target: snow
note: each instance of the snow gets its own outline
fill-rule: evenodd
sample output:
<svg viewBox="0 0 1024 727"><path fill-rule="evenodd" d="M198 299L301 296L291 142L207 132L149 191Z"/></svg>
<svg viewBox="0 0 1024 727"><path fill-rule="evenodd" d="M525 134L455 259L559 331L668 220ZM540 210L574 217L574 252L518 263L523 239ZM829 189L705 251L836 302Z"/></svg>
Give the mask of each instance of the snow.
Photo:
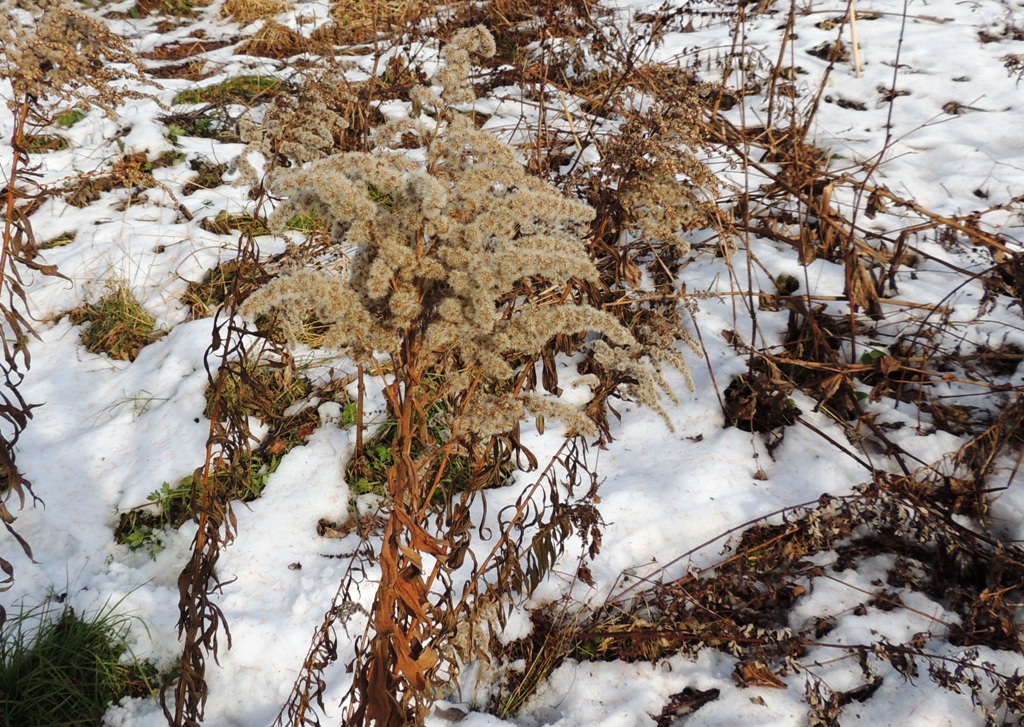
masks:
<svg viewBox="0 0 1024 727"><path fill-rule="evenodd" d="M179 299L187 284L233 253L235 239L200 229L204 217L252 210L244 188L224 185L182 196L189 167L180 164L154 173L160 184L124 206L124 194L112 191L81 210L51 196L31 217L39 242L73 232L74 242L42 252L70 281L29 274L26 284L40 339L31 342L32 367L20 391L39 406L18 445L17 459L45 504L16 511L16 529L32 545L34 561L5 541L17 578L2 600L9 613L59 592L86 613L113 601L140 621L130 637L134 654L166 667L177 657L177 576L188 558L194 525L162 533L160 553L131 552L112 538L119 513L144 502L163 483L177 483L201 465L211 427L203 415L212 319L187 321ZM722 331L751 335L742 302L731 293L749 283L732 279L725 260L697 250L682 274L689 292L702 294L694 318L707 351L707 363L689 353L696 390L673 378L680 402L665 402L674 431L654 412L623 404L608 449L596 453L605 528L603 550L591 567L595 587L572 581L575 547L530 601L514 610L501 638L505 643L529 633L528 608L570 597L581 606L599 606L630 582L654 576L669 580L720 562L723 532L828 495L848 495L870 475L854 456L844 456L808 427L793 426L771 454L761 436L726 427L716 394L747 369L745 355L726 342ZM863 0L856 9L881 15L858 23L861 76L846 62L834 68L811 137L843 167L881 159L872 180L940 215L957 215L1012 201L1024 191L1024 88L1002 67L1007 54L1024 52L1024 40L980 43L979 30L1002 34L1007 24L1024 25L1024 6L999 0L911 2L904 32L897 4ZM259 500L234 506L239 535L217 563L224 589L217 598L233 637L208 669L210 695L204 724L213 727L269 725L288 696L310 641L358 545L356 535L331 540L314 535L319 519L345 520L350 496L343 470L355 444L337 405L322 404L319 430L284 457ZM785 676L787 689L735 686L735 657L707 648L693 660L677 654L655 664L566 661L553 672L516 718L504 720L481 712L488 686L471 681L486 670L470 664L450 700L471 710L460 726L647 727L682 688L721 689L721 696L673 725L804 725L804 673ZM919 632L938 632L960 618L918 592L894 588L908 608L854 615L892 564L880 555L815 583L789 614L794 630L823 614L836 615L833 644L903 643ZM933 234L914 242L925 258L895 275L899 300L948 307L948 325L968 343L1024 345L1020 300L1000 299L979 317L984 287L948 266L979 274L990 265L984 257L940 244ZM115 123L95 109L66 133L69 149L36 157L40 184L106 170L119 153L143 152L151 161L168 150L229 164L244 147L189 137L170 143L158 104L130 100ZM63 311L101 296L112 282L126 282L167 333L130 364L86 352ZM968 696L943 691L922 674L913 684L882 663L883 685L871 699L845 708L842 725L981 725ZM822 259L801 267L792 248L756 238L732 254L734 270L750 270L753 290L773 291L773 278L787 274L826 298L843 292L844 267ZM916 406L885 400L863 403L907 457L926 463L942 461L968 439L932 428ZM804 51L838 35L814 24L845 12L845 3L826 0L797 15L791 52L805 72L795 81L805 98L817 87L827 64ZM693 32L670 31L649 60L712 65L730 44L730 22L701 22ZM842 650L815 647L801 660L836 692L864 684L860 670ZM1016 470L993 498L991 520L1011 539L1024 539L1024 503ZM886 452L860 450L809 398L796 392L793 397L809 423L875 466L898 470ZM781 6L746 20L747 43L769 59L777 57L785 9ZM104 722L112 727L156 727L166 722L154 699L127 699L109 709ZM477 107L494 115L487 126L512 130L527 108L511 89L499 89ZM215 83L233 74L278 71L278 64L223 51ZM141 52L168 41L146 19L116 23ZM987 215L985 228L1021 244L1020 205ZM919 319L896 306L878 326L883 352L897 330L916 330ZM762 346L781 343L788 312L758 313ZM340 666L331 672L325 702L335 720L349 678ZM207 13L190 26L216 38L237 30ZM898 228L906 219L884 213L858 222L877 233ZM1021 655L984 649L982 657L1013 671L1024 666ZM357 613L340 637L343 663L366 618ZM759 124L769 111L754 98L731 119ZM299 1L283 19L321 17L322 3ZM981 407L991 392L949 381L949 395L970 393ZM626 14L659 4L618 0L603 5ZM170 79L158 92L165 103L191 83ZM494 510L519 495L515 485L491 495ZM0 108L0 138L10 139L11 113ZM898 53L896 88L909 93L886 104ZM372 57L360 56L353 77L372 71ZM590 392L584 386L567 393L574 404L584 404ZM526 433L542 452L553 448L549 437ZM845 301L822 301L832 315L847 313ZM942 111L950 100L972 108L957 116ZM936 653L955 657L955 647L934 639ZM373 595L369 582L355 598L367 607ZM838 99L861 101L863 111L840 108ZM8 170L12 152L2 144L0 164ZM419 54L428 73L434 64L432 51ZM401 116L404 107L391 103L383 112ZM735 183L744 184L742 174L723 171ZM1024 369L1008 380L1024 385ZM435 714L432 727L452 723Z"/></svg>

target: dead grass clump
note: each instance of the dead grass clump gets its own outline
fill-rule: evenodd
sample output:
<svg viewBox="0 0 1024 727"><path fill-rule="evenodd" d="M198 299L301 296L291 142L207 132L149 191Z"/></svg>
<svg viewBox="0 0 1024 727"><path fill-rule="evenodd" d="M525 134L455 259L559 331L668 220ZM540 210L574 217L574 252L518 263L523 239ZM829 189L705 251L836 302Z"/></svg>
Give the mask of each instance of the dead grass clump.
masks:
<svg viewBox="0 0 1024 727"><path fill-rule="evenodd" d="M395 28L411 28L429 12L434 11L434 5L424 0L336 0L332 5L330 15L331 21L315 29L311 36L312 40L331 45L344 46L369 42L388 29Z"/></svg>
<svg viewBox="0 0 1024 727"><path fill-rule="evenodd" d="M154 78L176 78L193 81L202 80L216 73L215 67L207 65L206 58L207 54L238 42L239 38L226 38L205 40L199 35L158 46L152 50L142 54L145 59L170 62L165 65L150 68L147 73Z"/></svg>
<svg viewBox="0 0 1024 727"><path fill-rule="evenodd" d="M253 450L249 466L252 471L244 480L258 474L264 484L267 475L275 470L280 459L291 449L304 443L320 425L317 405L331 401L345 407L351 402L344 387L352 380L343 378L315 387L289 356L277 361L264 361L254 364L226 363L231 375L220 391L221 406L259 419L268 427L268 431ZM207 406L204 413L209 419L214 413L215 388L212 383L207 389ZM251 496L243 499L252 499L262 492L262 486L250 489Z"/></svg>
<svg viewBox="0 0 1024 727"><path fill-rule="evenodd" d="M587 33L588 28L592 31L591 20L598 13L599 4L593 0L569 0L565 3L554 0L490 0L485 3L465 3L457 7L451 19L451 27L456 28L467 23L480 23L488 27L495 37L497 49L496 58L504 63L516 56L522 57L527 44L545 38L583 38Z"/></svg>
<svg viewBox="0 0 1024 727"><path fill-rule="evenodd" d="M519 668L503 670L499 686L492 696L486 710L504 720L512 720L558 666L568 658L584 661L600 658L594 648L597 644L580 635L585 617L569 613L563 606L535 609L530 613L531 629L528 636L505 644L496 643L489 645L498 663L523 665Z"/></svg>
<svg viewBox="0 0 1024 727"><path fill-rule="evenodd" d="M234 143L238 141L237 126L238 112L232 113L226 104L210 103L202 107L191 111L166 115L160 118L167 127L167 137L172 143L176 143L178 138L184 136L213 139L227 143Z"/></svg>
<svg viewBox="0 0 1024 727"><path fill-rule="evenodd" d="M552 3L543 2L535 3L528 0L493 0L487 4L486 12L490 15L490 19L500 21L495 24L499 26L502 24L511 25L536 16Z"/></svg>
<svg viewBox="0 0 1024 727"><path fill-rule="evenodd" d="M416 85L421 85L427 81L426 75L419 69L409 63L407 59L397 55L389 58L383 74L369 81L352 85L355 91L367 103L370 99L387 100L397 99L410 102L410 92Z"/></svg>
<svg viewBox="0 0 1024 727"><path fill-rule="evenodd" d="M986 425L970 427L972 438L951 456L951 460L956 468L953 475L934 473L927 479L942 496L948 499L954 494L949 506L953 512L963 512L976 516L984 516L987 512L987 495L991 478L1000 471L1001 457L1004 453L1019 453L1024 443L1024 397L1018 389L1004 404ZM936 417L936 404L932 403L932 412ZM1015 468L1009 478L1010 483L1016 472Z"/></svg>
<svg viewBox="0 0 1024 727"><path fill-rule="evenodd" d="M25 151L31 154L40 154L58 151L63 151L69 147L69 142L63 136L52 134L33 134L25 136Z"/></svg>
<svg viewBox="0 0 1024 727"><path fill-rule="evenodd" d="M223 210L214 217L207 217L200 222L201 229L214 234L229 235L237 231L253 236L260 236L269 234L266 220L247 213L231 214L227 210Z"/></svg>
<svg viewBox="0 0 1024 727"><path fill-rule="evenodd" d="M220 39L204 40L200 38L188 38L181 41L160 45L150 51L141 54L142 58L161 61L179 61L200 55L229 46L236 40Z"/></svg>
<svg viewBox="0 0 1024 727"><path fill-rule="evenodd" d="M102 194L122 189L128 192L125 202L129 203L142 192L158 185L152 173L156 169L172 166L182 160L182 156L172 151L150 161L144 151L124 156L113 165L109 173L80 176L75 182L69 184L64 196L65 201L72 206L83 208L98 200Z"/></svg>
<svg viewBox="0 0 1024 727"><path fill-rule="evenodd" d="M156 330L154 317L141 305L129 288L123 285L119 285L95 303L87 303L70 311L70 320L77 325L88 324L81 330L81 340L90 353L103 353L118 360L133 361L142 348L163 336L164 332Z"/></svg>
<svg viewBox="0 0 1024 727"><path fill-rule="evenodd" d="M784 344L785 352L778 355L764 355L787 380L813 398L816 403L814 411L822 411L839 420L849 421L858 417L861 412L858 396L853 387L855 377L866 383L876 383L895 371L889 363L882 360L883 356L873 354L864 358L859 366L845 365L839 353L844 339L849 334L849 319L827 315L823 306L808 308L804 299L793 294L799 286L799 281L792 277L780 276L775 282L777 294L762 293L759 298L759 309L768 311L786 308L789 312Z"/></svg>
<svg viewBox="0 0 1024 727"><path fill-rule="evenodd" d="M291 5L285 0L226 0L221 10L224 15L238 22L244 26L257 20L271 17L287 11Z"/></svg>
<svg viewBox="0 0 1024 727"><path fill-rule="evenodd" d="M268 20L252 37L238 48L239 53L253 56L280 59L284 59L308 52L315 52L320 44L310 40L299 33L275 21Z"/></svg>
<svg viewBox="0 0 1024 727"><path fill-rule="evenodd" d="M76 233L72 232L67 232L51 239L40 243L39 248L41 250L51 249L65 246L71 244L76 239Z"/></svg>
<svg viewBox="0 0 1024 727"><path fill-rule="evenodd" d="M237 295L242 301L271 278L259 262L251 260L230 260L222 263L205 273L201 281L189 283L181 300L188 307L192 320L209 317L234 294L237 285Z"/></svg>
<svg viewBox="0 0 1024 727"><path fill-rule="evenodd" d="M260 75L242 75L229 78L221 82L179 92L172 101L173 105L207 103L220 105L227 104L239 104L251 106L268 101L282 94L287 94L293 91L286 82L274 76Z"/></svg>
<svg viewBox="0 0 1024 727"><path fill-rule="evenodd" d="M851 56L850 52L846 46L840 39L835 42L824 42L805 51L810 55L825 61L834 62L846 62L850 60Z"/></svg>
<svg viewBox="0 0 1024 727"><path fill-rule="evenodd" d="M964 353L958 358L958 362L962 364L980 378L989 379L995 382L1004 381L1013 377L1024 357L1024 348L1014 343L1006 343L996 346L992 346L982 343L977 345L975 353Z"/></svg>
<svg viewBox="0 0 1024 727"><path fill-rule="evenodd" d="M193 18L198 10L210 6L214 0L138 0L133 10L136 15L146 15L154 13L179 18Z"/></svg>
<svg viewBox="0 0 1024 727"><path fill-rule="evenodd" d="M298 375L293 361L289 358L281 361L242 365L235 361L226 364L233 375L221 392L225 406L233 411L241 412L268 422L279 419L289 407L310 394L311 384L305 377ZM212 384L207 389L207 406L204 413L209 419L213 413L215 389Z"/></svg>
<svg viewBox="0 0 1024 727"><path fill-rule="evenodd" d="M176 78L191 81L199 81L212 76L215 72L208 67L206 62L202 60L190 60L183 63L171 63L149 69L150 77L161 79Z"/></svg>
<svg viewBox="0 0 1024 727"><path fill-rule="evenodd" d="M370 39L364 35L350 33L348 29L333 21L331 21L317 27L310 34L310 40L325 47L330 47L334 46L341 47L359 43Z"/></svg>
<svg viewBox="0 0 1024 727"><path fill-rule="evenodd" d="M224 184L223 175L227 170L227 165L215 163L204 159L194 159L189 162L189 168L196 173L196 177L185 184L182 188L182 195L187 196L201 190L213 189Z"/></svg>
<svg viewBox="0 0 1024 727"><path fill-rule="evenodd" d="M988 304L999 295L1005 295L1014 300L1019 307L1024 311L1024 255L1017 253L1008 253L995 264L984 278L986 294L984 304Z"/></svg>

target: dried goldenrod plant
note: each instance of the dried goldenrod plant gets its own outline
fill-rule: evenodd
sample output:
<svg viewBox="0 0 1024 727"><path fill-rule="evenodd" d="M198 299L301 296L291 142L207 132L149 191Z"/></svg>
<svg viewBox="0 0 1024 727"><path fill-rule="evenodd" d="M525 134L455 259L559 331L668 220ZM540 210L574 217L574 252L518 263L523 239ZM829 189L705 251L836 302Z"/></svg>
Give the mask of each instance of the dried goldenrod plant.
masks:
<svg viewBox="0 0 1024 727"><path fill-rule="evenodd" d="M585 286L588 301L604 306L629 331L653 366L640 366L635 356L625 357L622 351L607 351L598 343L587 358L586 369L604 382L616 382L615 372L633 366L629 379L638 382L629 386L602 386L587 410L598 426L603 441L612 439L606 414L609 396L627 396L666 415L659 405L660 391L673 396L662 375L669 368L680 371L690 389L694 388L687 362L676 344L681 342L695 352L700 350L683 315L694 306L679 283L679 275L691 251L686 235L709 224L717 214L713 200L718 190L717 179L696 153L702 142L697 124L699 117L693 90L681 89L669 99L655 101L646 110L632 113L614 133L590 136L602 151L598 161L581 164L561 182L587 200L597 212L588 237L588 250L600 272L599 282Z"/></svg>
<svg viewBox="0 0 1024 727"><path fill-rule="evenodd" d="M30 364L28 341L34 335L21 271L27 269L46 275L59 275L57 269L37 259L38 247L25 209L43 193L33 186L30 155L32 131L53 123L61 106L72 105L83 112L96 105L112 115L116 106L125 98L139 98L143 94L124 88L123 80L139 80L139 64L124 41L105 26L62 0L41 0L37 2L0 2L0 79L10 84L11 94L5 101L13 116L12 154L3 192L3 238L0 253L0 315L6 324L2 341L3 357L0 367L0 418L7 424L0 438L0 517L9 535L15 538L26 555L31 558L30 546L12 527L15 518L6 505L13 494L23 507L27 494L36 499L29 482L17 466L14 451L20 434L26 427L33 407L20 394L19 387ZM13 565L0 557L0 569L5 575L0 590L13 579Z"/></svg>
<svg viewBox="0 0 1024 727"><path fill-rule="evenodd" d="M572 489L586 471L579 433L594 433L594 423L581 411L535 385L535 363L556 338L578 341L638 392L637 398L654 404L660 378L641 362L642 352L633 335L611 314L581 302L580 284L599 280L582 238L594 216L593 210L527 173L510 147L477 128L460 109L475 100L469 77L471 54L493 55L495 43L486 28L460 30L445 49L435 88L420 86L411 91L415 108L431 111L432 119L396 118L376 129L373 151L340 153L271 172L268 188L282 200L269 222L276 230L312 206L330 222L334 254L281 275L248 298L242 311L252 316L274 312L293 340L311 315L325 326L324 343L379 376L395 427L390 444L394 460L387 473L383 538L377 558L380 573L366 637L359 642L345 724L419 725L457 672L456 627L484 591L507 607L515 597L532 589L555 562L566 539L575 533L598 551L600 518L593 506L596 487L592 477L586 495L573 499ZM535 466L536 460L518 444L518 426L527 413L561 419L568 425L566 446L513 507L499 517L500 531L485 554L474 554L472 508L501 465L516 453ZM319 724L311 706L324 692L323 668L337 657L329 626L339 613L352 611L336 603L331 608L279 723ZM448 477L454 458L467 456L474 464L458 484ZM558 466L572 474L557 477Z"/></svg>
<svg viewBox="0 0 1024 727"><path fill-rule="evenodd" d="M293 163L300 164L331 155L337 149L339 136L349 127L348 121L336 111L337 107L352 99L348 83L340 69L335 67L309 80L296 95L284 94L276 95L258 122L250 113L239 119L239 137L248 144L247 154L243 154L236 163L248 183L256 185L259 181L256 171L247 160L248 152L259 152L265 159L274 160L281 156Z"/></svg>
<svg viewBox="0 0 1024 727"><path fill-rule="evenodd" d="M57 104L71 104L85 112L95 105L113 116L115 108L126 99L145 98L145 94L126 88L126 81L142 83L142 66L125 40L111 31L105 24L74 7L66 0L7 0L0 4L0 39L4 52L0 76L12 84L13 96L7 103L13 109L31 112L35 120L50 123L45 113Z"/></svg>

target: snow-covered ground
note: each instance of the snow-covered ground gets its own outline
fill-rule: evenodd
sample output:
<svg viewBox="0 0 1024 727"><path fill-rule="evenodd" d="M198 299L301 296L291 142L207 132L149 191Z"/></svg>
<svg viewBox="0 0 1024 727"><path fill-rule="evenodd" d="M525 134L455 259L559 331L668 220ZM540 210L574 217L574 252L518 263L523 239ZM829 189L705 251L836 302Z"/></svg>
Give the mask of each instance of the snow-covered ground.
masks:
<svg viewBox="0 0 1024 727"><path fill-rule="evenodd" d="M181 152L183 160L153 173L160 184L125 203L123 190L108 193L81 209L51 197L30 217L36 239L43 243L70 232L73 242L41 252L68 280L32 275L25 281L39 339L31 343L32 367L20 390L27 401L39 405L17 448L18 461L44 505L17 510L16 530L33 546L33 563L8 538L2 554L15 565L17 579L1 599L10 614L61 593L82 613L113 603L139 619L130 637L134 654L167 669L179 655L177 577L188 558L195 527L164 532L155 555L114 542L119 513L141 504L165 483L177 484L202 463L210 425L204 414L212 319L189 321L181 299L188 285L235 251L235 234L213 234L199 225L208 217L250 209L246 188L229 184L184 194L194 159L230 165L243 146L186 136L171 140L156 102L133 99L113 122L97 110L65 131L68 149L32 156L44 185L102 169L123 154ZM774 290L770 276L793 275L835 315L845 315L843 266L821 259L802 267L792 246L754 237L739 241L729 259L698 245L680 276L689 292L701 294L693 317L706 349L706 362L687 350L696 389L674 379L680 402L665 402L674 431L654 412L623 404L608 449L593 452L601 481L601 511L607 524L591 587L573 581L575 551L510 618L505 640L524 634L530 609L569 595L575 607L598 607L622 589L622 575L671 579L719 562L729 529L827 494L845 496L872 479L865 465L897 473L897 462L865 438L864 450L799 391L791 394L809 425L793 425L771 453L763 435L725 427L718 394L748 366L724 331L751 331L736 290ZM1024 91L1006 59L1024 53L1024 3L1006 0L908 2L858 1L858 69L852 58L832 70L808 140L831 155L831 170L853 174L878 161L867 182L947 218L988 209L978 224L1014 252L1024 243ZM235 506L238 536L216 566L225 588L215 597L231 629L232 645L208 666L209 697L204 724L214 727L269 725L286 699L358 539L317 537L318 519L345 520L349 496L343 468L354 447L354 432L331 419L285 457L259 500ZM713 648L648 663L565 661L512 720L478 712L493 690L470 668L447 699L473 709L462 725L649 726L682 689L720 689L720 697L667 725L802 725L809 719L804 683L820 681L837 693L864 683L855 658L818 645L797 659L803 670L781 674L782 688L736 685L734 657ZM909 238L921 259L915 268L901 268L872 338L881 350L918 326L928 305L946 309L937 349L1024 346L1021 300L1003 294L987 301L981 273L992 265L991 251L927 231ZM921 592L891 587L907 607L888 610L864 605L886 580L893 557L879 554L813 585L788 614L792 628L832 615L831 644L905 643L921 632L935 655L955 658L964 652L941 637L960 617ZM910 682L882 661L872 667L884 680L870 698L844 707L843 725L982 725L968 695L943 690L924 674ZM116 282L127 284L168 335L144 348L132 364L87 352L64 311L98 298ZM938 463L969 439L938 428L915 406L887 398L863 403L908 461ZM649 61L676 61L715 77L717 60L733 42L733 20L704 21L696 4L669 25ZM807 52L839 33L821 21L845 15L845 2L797 3L794 30L782 65L793 66L796 89L808 104L829 62ZM206 39L251 34L216 14L216 4L174 30L156 30L160 16L108 21L142 53L201 30ZM989 522L962 522L1010 541L1024 538L1024 498L1011 451L997 461ZM744 40L752 59L776 61L789 7L779 3L746 19ZM950 377L945 400L994 410L1024 387L1024 370L1017 368L996 392ZM230 46L203 56L216 72L204 85L241 73L285 73L283 62L233 54ZM907 227L908 212L892 205L869 220L848 186L838 185L835 202L847 215L857 203L862 227L878 234ZM157 727L166 723L155 698L114 705L105 720L120 727ZM781 343L790 311L758 311L761 346ZM979 657L1008 674L1024 667L1022 653L981 647ZM729 112L734 123L763 124L767 113L761 94ZM324 700L335 723L348 678L340 667L331 672ZM324 3L299 2L276 18L287 26L327 14ZM764 181L711 158L732 191ZM606 1L614 20L655 11L657 3ZM194 82L169 78L148 89L166 104ZM0 107L0 139L9 139L14 117ZM353 73L373 69L372 56L354 57ZM9 169L11 149L0 144L0 168ZM342 665L352 637L338 632ZM838 556L824 552L814 557L827 570ZM264 252L277 252L281 243L262 237ZM822 434L858 455L846 456ZM544 452L545 438L526 432ZM355 595L369 607L371 590Z"/></svg>

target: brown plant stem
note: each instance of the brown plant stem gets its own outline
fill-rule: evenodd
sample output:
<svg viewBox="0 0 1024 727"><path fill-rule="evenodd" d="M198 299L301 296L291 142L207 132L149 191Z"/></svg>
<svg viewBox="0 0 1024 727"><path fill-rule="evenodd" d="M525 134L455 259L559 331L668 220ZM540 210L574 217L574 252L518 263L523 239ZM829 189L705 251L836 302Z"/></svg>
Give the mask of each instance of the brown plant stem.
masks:
<svg viewBox="0 0 1024 727"><path fill-rule="evenodd" d="M31 415L32 406L25 401L17 389L30 365L30 356L27 346L27 337L34 334L32 327L17 308L27 304L19 273L14 264L18 261L29 262L17 254L24 243L19 239L22 234L32 236L26 219L19 226L15 221L18 216L18 181L25 158L24 143L24 131L30 109L29 100L24 100L18 105L11 142L13 154L5 192L4 235L0 256L0 310L11 332L13 341L8 341L7 335L2 336L4 362L3 369L3 384L9 393L0 394L0 414L12 428L12 433L0 437L0 517L8 533L17 541L25 555L32 560L32 550L28 543L12 526L15 519L6 504L12 492L18 496L20 506L24 507L26 491L37 501L30 483L18 469L14 448ZM13 581L14 567L4 558L0 557L0 568L4 575L0 583L0 591L7 590ZM55 268L29 263L45 274L58 274ZM0 608L0 624L4 618Z"/></svg>

